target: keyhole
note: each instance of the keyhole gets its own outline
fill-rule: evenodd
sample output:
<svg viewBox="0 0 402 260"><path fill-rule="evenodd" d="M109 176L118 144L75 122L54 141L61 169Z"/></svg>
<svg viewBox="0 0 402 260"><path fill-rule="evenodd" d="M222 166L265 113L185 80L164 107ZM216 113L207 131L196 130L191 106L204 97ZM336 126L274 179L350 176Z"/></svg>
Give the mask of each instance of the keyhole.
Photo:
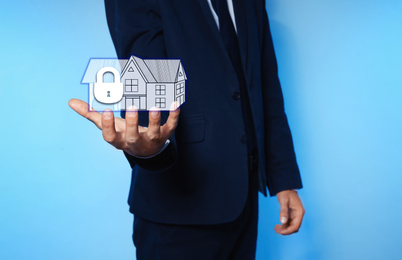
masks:
<svg viewBox="0 0 402 260"><path fill-rule="evenodd" d="M110 91L107 91L107 97L110 97Z"/></svg>

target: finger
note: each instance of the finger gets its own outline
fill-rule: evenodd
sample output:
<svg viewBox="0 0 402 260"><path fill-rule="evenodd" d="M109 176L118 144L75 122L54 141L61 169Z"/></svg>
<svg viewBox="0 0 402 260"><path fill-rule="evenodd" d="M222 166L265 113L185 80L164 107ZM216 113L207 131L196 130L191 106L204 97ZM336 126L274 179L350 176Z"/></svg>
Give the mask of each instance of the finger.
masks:
<svg viewBox="0 0 402 260"><path fill-rule="evenodd" d="M73 110L82 116L93 122L99 129L102 129L101 120L101 114L95 111L89 111L88 106L89 106L86 102L76 99L71 99L68 104Z"/></svg>
<svg viewBox="0 0 402 260"><path fill-rule="evenodd" d="M282 225L275 225L275 231L280 234L284 235L289 224L289 200L288 198L283 196L279 196L280 194L276 195L278 196L278 200L280 204L280 212L279 216L281 224Z"/></svg>
<svg viewBox="0 0 402 260"><path fill-rule="evenodd" d="M126 111L126 136L126 143L131 144L136 143L139 137L138 122L138 109L134 106L130 106Z"/></svg>
<svg viewBox="0 0 402 260"><path fill-rule="evenodd" d="M280 221L282 224L286 224L288 222L289 218L289 193L286 191L282 191L277 194L277 198L280 205Z"/></svg>
<svg viewBox="0 0 402 260"><path fill-rule="evenodd" d="M170 111L169 116L166 122L161 128L161 135L165 138L167 139L168 138L172 135L174 131L177 126L179 118L180 110L178 107L178 103L176 102L174 102L171 107Z"/></svg>
<svg viewBox="0 0 402 260"><path fill-rule="evenodd" d="M286 230L286 226L284 225L282 225L276 224L274 230L279 234L284 235L284 231Z"/></svg>
<svg viewBox="0 0 402 260"><path fill-rule="evenodd" d="M280 204L281 209L280 210L280 220L281 224L285 224L288 223L289 217L289 207L288 200L283 200L285 201L281 201Z"/></svg>
<svg viewBox="0 0 402 260"><path fill-rule="evenodd" d="M159 138L160 134L160 123L161 115L159 109L155 107L154 107L150 109L149 114L149 123L147 133L149 139L152 140L156 140Z"/></svg>
<svg viewBox="0 0 402 260"><path fill-rule="evenodd" d="M290 221L289 220L289 225L285 226L286 225L281 225L283 226L281 229L281 234L286 235L292 234L298 232L300 228L302 220L302 214L296 214L294 217L293 215Z"/></svg>
<svg viewBox="0 0 402 260"><path fill-rule="evenodd" d="M102 122L101 120L102 126L102 133L104 140L113 145L116 139L117 135L115 128L113 112L110 110L108 109L104 111L102 115Z"/></svg>

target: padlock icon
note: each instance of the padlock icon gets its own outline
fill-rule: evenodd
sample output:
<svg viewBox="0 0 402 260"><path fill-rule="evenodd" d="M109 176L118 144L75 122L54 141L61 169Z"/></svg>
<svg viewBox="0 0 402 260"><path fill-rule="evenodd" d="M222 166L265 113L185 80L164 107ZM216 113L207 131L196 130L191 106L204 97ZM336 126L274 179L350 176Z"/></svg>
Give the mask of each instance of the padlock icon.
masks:
<svg viewBox="0 0 402 260"><path fill-rule="evenodd" d="M107 104L111 104L118 103L123 97L123 89L124 91L123 83L120 82L120 74L116 68L110 67L104 67L97 72L96 81L94 84L94 96L97 101L101 103ZM107 83L103 82L103 77L106 72L111 72L114 77L114 83Z"/></svg>

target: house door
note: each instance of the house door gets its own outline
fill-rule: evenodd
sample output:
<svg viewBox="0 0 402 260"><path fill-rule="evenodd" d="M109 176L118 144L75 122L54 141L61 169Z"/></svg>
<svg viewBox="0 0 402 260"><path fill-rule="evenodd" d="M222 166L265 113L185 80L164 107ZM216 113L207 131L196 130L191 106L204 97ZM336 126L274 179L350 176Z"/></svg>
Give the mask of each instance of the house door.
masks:
<svg viewBox="0 0 402 260"><path fill-rule="evenodd" d="M129 106L134 106L141 110L145 110L146 108L146 101L145 97L128 97L130 98L126 98L126 108L131 107Z"/></svg>
<svg viewBox="0 0 402 260"><path fill-rule="evenodd" d="M134 97L132 98L126 98L126 109L131 106L134 106L139 109L140 107L140 98L138 97Z"/></svg>

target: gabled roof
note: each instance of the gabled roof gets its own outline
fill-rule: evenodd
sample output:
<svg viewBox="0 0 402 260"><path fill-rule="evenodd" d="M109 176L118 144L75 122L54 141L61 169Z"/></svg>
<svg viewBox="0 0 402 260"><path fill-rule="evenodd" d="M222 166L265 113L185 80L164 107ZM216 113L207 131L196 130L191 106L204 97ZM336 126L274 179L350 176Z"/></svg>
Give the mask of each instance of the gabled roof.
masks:
<svg viewBox="0 0 402 260"><path fill-rule="evenodd" d="M96 77L97 73L101 68L106 67L112 67L116 68L119 72L120 73L122 67L120 61L122 60L112 59L90 59L85 73L82 80L82 83L92 83L96 82ZM107 74L105 76L105 81L109 80L111 81L112 80L112 76ZM123 65L126 63L125 61Z"/></svg>
<svg viewBox="0 0 402 260"><path fill-rule="evenodd" d="M147 82L157 82L157 81L145 63L144 60L134 56L131 56L130 60L133 59L136 61Z"/></svg>
<svg viewBox="0 0 402 260"><path fill-rule="evenodd" d="M157 82L164 82L168 83L175 82L181 61L179 60L144 60L145 63L152 73L156 79Z"/></svg>
<svg viewBox="0 0 402 260"><path fill-rule="evenodd" d="M141 70L144 77L147 82L152 83L174 83L177 79L177 75L181 65L181 60L177 59L142 59L135 56L131 56L124 67L122 72L122 76L124 75L128 68L131 61L135 62Z"/></svg>
<svg viewBox="0 0 402 260"><path fill-rule="evenodd" d="M181 66L181 59L142 59L135 56L131 56L130 59L91 59L88 65L84 76L81 83L91 83L96 82L96 77L97 73L101 68L106 67L112 67L117 69L122 77L127 70L131 61L132 61L137 65L140 70L143 77L149 83L173 83L177 81L178 73ZM105 74L105 81L113 79L111 75ZM185 73L183 68L184 75L185 79L186 77Z"/></svg>

